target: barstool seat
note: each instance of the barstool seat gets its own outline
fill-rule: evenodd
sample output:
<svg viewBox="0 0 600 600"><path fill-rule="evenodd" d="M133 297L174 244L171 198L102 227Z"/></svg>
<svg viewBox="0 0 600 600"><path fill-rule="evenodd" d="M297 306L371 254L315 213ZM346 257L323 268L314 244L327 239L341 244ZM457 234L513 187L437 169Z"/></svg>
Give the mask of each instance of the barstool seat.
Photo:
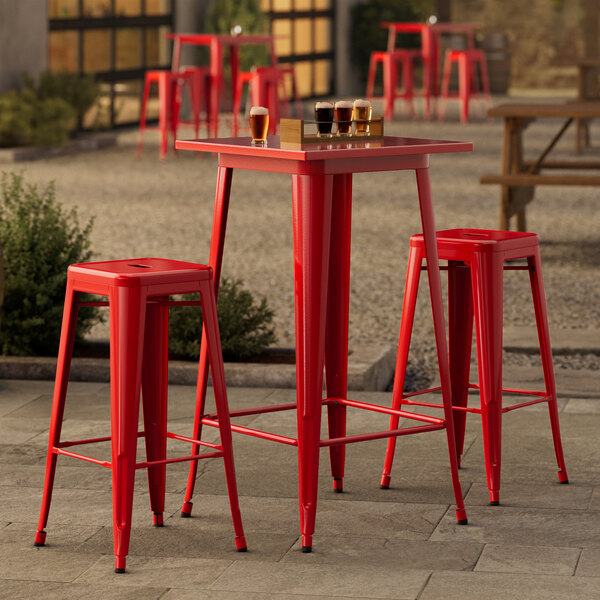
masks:
<svg viewBox="0 0 600 600"><path fill-rule="evenodd" d="M463 449L466 414L470 412L482 415L483 440L487 480L491 504L499 504L501 458L501 426L503 413L544 401L548 404L551 428L558 467L558 478L561 483L568 483L560 435L556 389L538 238L535 233L468 229L453 229L436 232L439 258L448 261L449 358L457 453L460 462ZM502 380L503 280L504 270L526 270L529 275L542 362L545 389L541 391L505 388ZM417 395L440 390L436 387L405 395L403 390L420 274L425 253L423 235L411 236L408 271L402 312L401 331L396 367L392 407L397 410L403 405L441 406L430 402L422 402L412 399ZM479 384L469 383L473 320L475 322ZM381 485L389 485L394 452L394 439L389 439ZM503 406L503 393L524 394L530 398L526 402ZM469 389L479 390L481 407L469 407L467 403ZM526 259L527 265L504 264L518 259ZM398 426L393 417L389 427Z"/></svg>
<svg viewBox="0 0 600 600"><path fill-rule="evenodd" d="M44 546L57 459L60 454L101 465L112 471L115 572L124 573L129 546L135 472L139 467L148 469L150 501L155 526L163 525L166 463L223 457L237 549L244 552L246 546L239 507L231 440L231 432L218 325L212 269L208 266L157 258L138 259L76 264L69 267L51 419L43 497L35 545ZM201 305L203 314L203 339L208 349L216 407L219 418L220 444L167 432L168 334L168 307L182 302L168 300L171 294L200 293L200 301L184 303ZM61 432L78 309L89 305L110 307L111 434L107 437L61 442ZM103 461L67 450L73 446L99 442L111 442L111 461ZM192 443L192 453L176 458L166 458L166 438ZM136 462L137 437L145 437L147 461ZM108 301L82 301L81 293L90 293L108 297ZM140 389L142 393L144 431L138 432Z"/></svg>

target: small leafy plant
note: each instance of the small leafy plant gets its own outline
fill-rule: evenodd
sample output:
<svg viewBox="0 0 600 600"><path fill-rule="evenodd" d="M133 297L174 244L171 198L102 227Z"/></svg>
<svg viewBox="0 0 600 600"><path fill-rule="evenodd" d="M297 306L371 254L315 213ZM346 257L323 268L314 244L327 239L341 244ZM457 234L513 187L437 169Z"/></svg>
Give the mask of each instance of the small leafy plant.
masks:
<svg viewBox="0 0 600 600"><path fill-rule="evenodd" d="M76 209L67 212L55 198L55 189L52 181L41 191L36 185L26 185L22 174L13 172L3 172L0 178L0 235L3 245L4 275L4 299L2 321L0 332L0 347L3 354L24 355L56 355L59 341L68 266L73 263L88 261L91 257L89 238L93 223L91 219L82 229L79 224ZM85 307L79 310L77 333L78 341L101 318L97 308Z"/></svg>
<svg viewBox="0 0 600 600"><path fill-rule="evenodd" d="M242 288L243 281L223 278L220 285L217 309L224 360L241 360L256 355L275 342L276 338L272 324L273 312L269 309L265 297L257 304L250 292ZM169 350L174 355L190 359L198 358L202 331L202 316L200 306L177 306L170 309L169 334ZM181 298L188 301L199 299L197 294L186 294Z"/></svg>

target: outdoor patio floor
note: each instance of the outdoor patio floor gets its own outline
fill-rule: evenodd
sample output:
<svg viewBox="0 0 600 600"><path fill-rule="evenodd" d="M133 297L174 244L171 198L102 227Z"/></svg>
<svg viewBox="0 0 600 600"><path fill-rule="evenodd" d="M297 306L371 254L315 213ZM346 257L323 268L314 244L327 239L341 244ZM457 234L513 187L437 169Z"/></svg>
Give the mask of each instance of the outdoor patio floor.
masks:
<svg viewBox="0 0 600 600"><path fill-rule="evenodd" d="M480 599L593 599L600 597L600 401L598 372L581 371L581 395L571 388L560 400L561 424L570 485L558 485L547 411L540 405L505 415L501 506L488 506L479 422L473 415L468 424L461 477L470 525L458 526L455 521L444 433L440 432L399 439L391 490L378 488L386 441L349 445L344 494L333 494L326 451L321 453L320 495L313 554L301 554L299 543L295 449L237 434L234 439L241 507L249 550L244 555L235 551L221 460L201 462L192 519L179 518L188 463L171 465L167 471L165 528L153 528L144 472L137 473L131 546L126 575L113 574L110 471L62 456L59 461L46 547L36 549L33 544L41 497L52 387L52 382L0 380L0 598L113 598L210 599L309 598ZM63 439L104 435L109 429L109 385L75 382L70 385ZM195 391L189 386L171 386L169 404L172 430L190 435ZM293 401L295 390L229 388L231 408ZM294 435L295 413L281 412L245 418L246 423ZM386 429L385 416L349 410L350 431ZM383 405L391 403L391 393L358 392L351 397ZM207 430L206 439L216 439L216 430ZM108 456L106 445L93 456Z"/></svg>

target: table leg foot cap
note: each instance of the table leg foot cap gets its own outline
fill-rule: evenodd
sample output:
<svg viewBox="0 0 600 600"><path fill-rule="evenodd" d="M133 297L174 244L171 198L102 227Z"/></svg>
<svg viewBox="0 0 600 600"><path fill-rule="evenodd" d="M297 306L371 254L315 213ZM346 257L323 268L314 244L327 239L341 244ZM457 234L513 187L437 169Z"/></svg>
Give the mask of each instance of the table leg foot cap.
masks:
<svg viewBox="0 0 600 600"><path fill-rule="evenodd" d="M302 552L305 553L311 553L312 551L312 546L302 546Z"/></svg>

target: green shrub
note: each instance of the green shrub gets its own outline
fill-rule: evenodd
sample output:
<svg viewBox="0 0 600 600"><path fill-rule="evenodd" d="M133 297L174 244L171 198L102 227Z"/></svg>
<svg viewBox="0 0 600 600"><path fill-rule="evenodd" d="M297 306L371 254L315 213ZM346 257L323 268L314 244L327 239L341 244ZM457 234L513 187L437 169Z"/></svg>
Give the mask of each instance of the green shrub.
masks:
<svg viewBox="0 0 600 600"><path fill-rule="evenodd" d="M2 173L0 180L0 237L3 243L4 275L4 299L2 321L0 332L0 346L3 354L28 355L55 355L58 349L68 265L89 260L91 256L89 236L92 228L92 219L82 229L79 225L76 210L67 211L56 201L53 182L40 191L35 185L25 185L22 174L14 173ZM77 334L78 340L100 319L98 309L85 307L79 310Z"/></svg>
<svg viewBox="0 0 600 600"><path fill-rule="evenodd" d="M258 33L264 33L268 31L268 19L261 9L259 0L213 0L207 12L206 19L206 30L211 33L229 34L233 25L241 25L243 34ZM250 45L240 47L240 69L248 72L253 65L264 65L268 63L268 54L266 48L261 45Z"/></svg>
<svg viewBox="0 0 600 600"><path fill-rule="evenodd" d="M258 354L268 346L277 340L272 325L273 312L268 309L265 297L257 306L249 291L242 289L243 281L223 278L220 287L217 307L223 355L226 360L241 360ZM186 358L198 358L200 345L202 325L201 309L199 307L177 306L170 309L169 340L169 349L172 354ZM198 294L185 294L183 300L198 300Z"/></svg>
<svg viewBox="0 0 600 600"><path fill-rule="evenodd" d="M366 82L371 51L382 51L387 49L388 30L381 27L381 22L410 22L425 21L433 9L431 0L372 0L365 3L356 4L351 10L350 46L352 62L359 70L362 80ZM420 47L418 36L407 35L397 38L397 47Z"/></svg>

